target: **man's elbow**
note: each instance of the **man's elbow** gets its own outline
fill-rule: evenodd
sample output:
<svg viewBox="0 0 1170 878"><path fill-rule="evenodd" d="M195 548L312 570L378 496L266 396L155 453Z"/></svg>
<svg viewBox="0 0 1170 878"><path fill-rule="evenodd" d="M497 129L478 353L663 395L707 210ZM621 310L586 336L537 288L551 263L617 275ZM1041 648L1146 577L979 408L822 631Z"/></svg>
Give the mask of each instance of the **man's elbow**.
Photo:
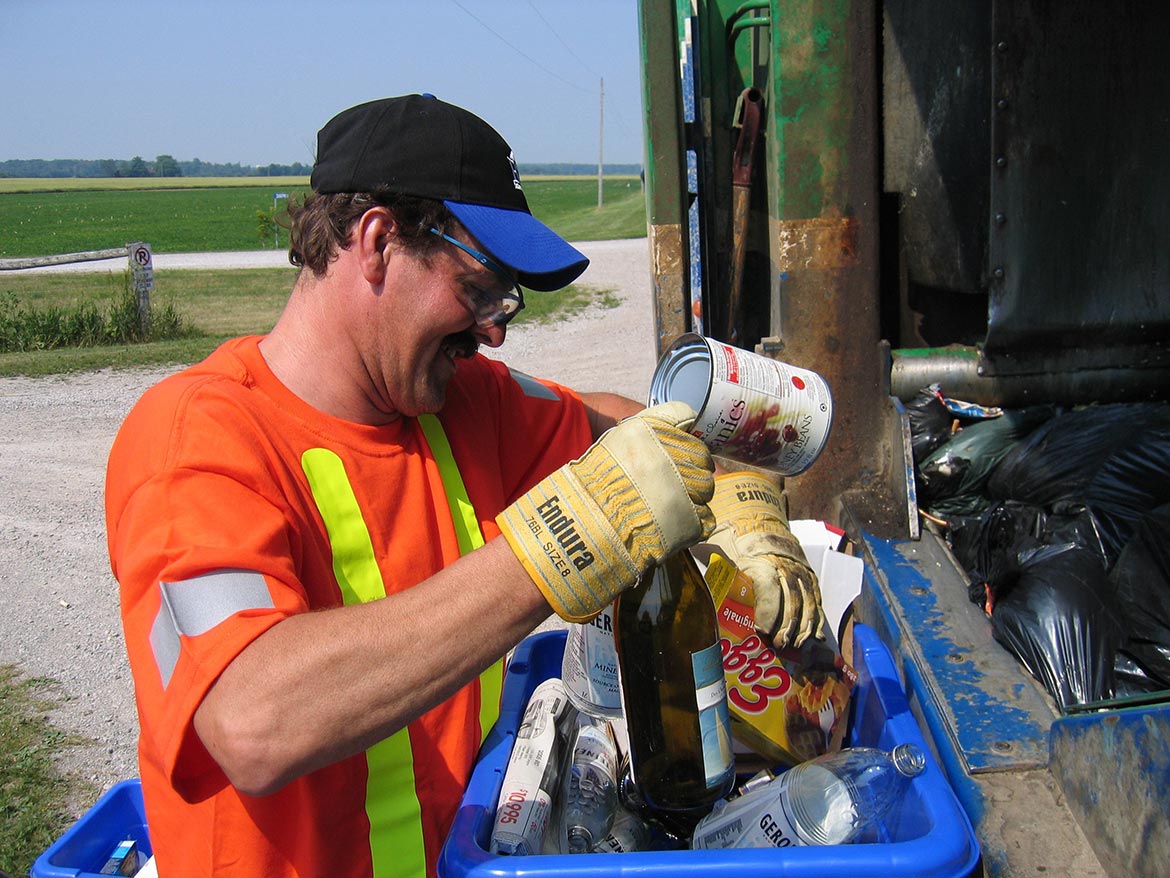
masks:
<svg viewBox="0 0 1170 878"><path fill-rule="evenodd" d="M221 769L231 785L242 794L254 797L266 796L278 791L295 777L295 773L282 757L279 744L267 730L273 728L273 724L261 722L255 717L218 715L201 707L195 715L195 729L208 753Z"/></svg>

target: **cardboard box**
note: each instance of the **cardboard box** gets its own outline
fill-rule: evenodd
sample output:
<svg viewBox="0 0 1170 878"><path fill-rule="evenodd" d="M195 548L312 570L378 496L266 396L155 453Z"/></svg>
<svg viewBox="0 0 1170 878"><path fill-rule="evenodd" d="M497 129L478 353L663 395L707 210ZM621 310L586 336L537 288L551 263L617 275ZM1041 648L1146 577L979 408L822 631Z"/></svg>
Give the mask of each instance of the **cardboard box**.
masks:
<svg viewBox="0 0 1170 878"><path fill-rule="evenodd" d="M794 765L839 748L847 718L850 692L856 681L856 672L843 660L835 637L826 624L824 641L810 640L799 649L772 650L754 629L752 582L727 560L714 553L708 560L706 579L716 602L733 737L770 764Z"/></svg>
<svg viewBox="0 0 1170 878"><path fill-rule="evenodd" d="M139 854L136 841L132 839L125 839L119 842L108 858L106 862L98 872L102 875L133 876L139 871Z"/></svg>

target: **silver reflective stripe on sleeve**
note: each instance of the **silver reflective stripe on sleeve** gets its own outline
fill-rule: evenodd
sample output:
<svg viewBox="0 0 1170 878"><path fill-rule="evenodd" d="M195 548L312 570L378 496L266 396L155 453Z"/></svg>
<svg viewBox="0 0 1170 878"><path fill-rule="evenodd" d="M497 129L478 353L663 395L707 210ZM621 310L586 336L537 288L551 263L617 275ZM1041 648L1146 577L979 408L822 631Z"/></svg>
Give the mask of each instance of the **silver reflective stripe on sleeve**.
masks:
<svg viewBox="0 0 1170 878"><path fill-rule="evenodd" d="M527 397L554 400L560 399L551 389L534 378L524 373L518 371L514 369L510 369L511 375L517 381Z"/></svg>
<svg viewBox="0 0 1170 878"><path fill-rule="evenodd" d="M195 636L204 633L236 613L252 609L272 609L274 604L262 574L243 570L223 570L176 582L160 582L161 600L159 611L151 630L150 641L160 672L164 688L168 685L179 657L180 635Z"/></svg>

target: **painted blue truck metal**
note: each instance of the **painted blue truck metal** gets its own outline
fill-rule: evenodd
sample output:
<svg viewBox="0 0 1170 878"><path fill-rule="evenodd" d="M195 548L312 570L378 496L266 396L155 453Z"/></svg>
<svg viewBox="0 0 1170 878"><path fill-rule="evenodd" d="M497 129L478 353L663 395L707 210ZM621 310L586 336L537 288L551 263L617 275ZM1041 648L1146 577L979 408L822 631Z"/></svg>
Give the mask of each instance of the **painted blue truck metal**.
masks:
<svg viewBox="0 0 1170 878"><path fill-rule="evenodd" d="M937 529L920 518L904 401L937 380L955 397L995 406L1170 400L1170 123L1169 6L1028 0L882 0L640 0L648 215L659 352L684 331L698 331L819 372L833 388L834 432L818 463L786 486L794 518L819 517L842 525L865 564L865 586L854 610L897 654L912 710L978 832L985 875L1160 876L1170 872L1170 691L1141 703L1109 702L1065 711L994 637L982 609L969 601L967 576ZM759 142L745 150L741 98L750 92L760 104ZM753 169L736 164L744 154L755 156Z"/></svg>

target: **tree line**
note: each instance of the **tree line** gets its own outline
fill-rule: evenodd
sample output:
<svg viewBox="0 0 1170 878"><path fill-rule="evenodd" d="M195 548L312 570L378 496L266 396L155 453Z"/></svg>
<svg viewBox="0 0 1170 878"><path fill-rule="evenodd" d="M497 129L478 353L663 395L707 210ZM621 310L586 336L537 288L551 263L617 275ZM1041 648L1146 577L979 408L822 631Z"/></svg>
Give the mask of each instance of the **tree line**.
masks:
<svg viewBox="0 0 1170 878"><path fill-rule="evenodd" d="M308 176L312 167L303 163L273 164L262 166L244 165L237 163L220 163L204 162L197 158L185 161L176 160L173 156L164 154L149 162L139 155L127 160L106 159L94 160L44 159L0 160L0 177L41 178L156 177L225 177Z"/></svg>
<svg viewBox="0 0 1170 878"><path fill-rule="evenodd" d="M23 178L191 177L240 177L309 176L312 166L298 162L290 164L244 165L237 163L210 163L196 159L181 161L165 154L158 156L151 162L138 155L129 160L102 159L98 160L32 159L0 161L0 177ZM519 166L522 175L564 175L583 176L596 174L597 166L583 163L545 163ZM640 164L605 164L604 173L612 175L638 175L642 169Z"/></svg>

